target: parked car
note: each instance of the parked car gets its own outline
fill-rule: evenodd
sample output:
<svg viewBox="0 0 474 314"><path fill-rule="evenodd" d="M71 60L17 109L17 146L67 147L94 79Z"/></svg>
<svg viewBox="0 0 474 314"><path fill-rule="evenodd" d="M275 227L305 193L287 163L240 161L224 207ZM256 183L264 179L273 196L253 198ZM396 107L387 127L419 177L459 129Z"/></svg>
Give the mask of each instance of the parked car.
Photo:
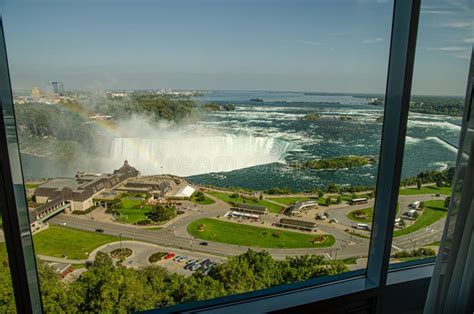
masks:
<svg viewBox="0 0 474 314"><path fill-rule="evenodd" d="M202 242L200 242L199 245L206 246L208 245L208 242L204 241Z"/></svg>
<svg viewBox="0 0 474 314"><path fill-rule="evenodd" d="M176 254L174 253L169 253L163 258L166 259L170 259L176 256Z"/></svg>
<svg viewBox="0 0 474 314"><path fill-rule="evenodd" d="M65 222L58 222L58 225L65 226L68 224Z"/></svg>
<svg viewBox="0 0 474 314"><path fill-rule="evenodd" d="M329 223L338 223L338 220L334 218L333 218L329 220Z"/></svg>
<svg viewBox="0 0 474 314"><path fill-rule="evenodd" d="M103 233L104 231L105 230L98 228L100 229L96 229L95 232L99 233Z"/></svg>

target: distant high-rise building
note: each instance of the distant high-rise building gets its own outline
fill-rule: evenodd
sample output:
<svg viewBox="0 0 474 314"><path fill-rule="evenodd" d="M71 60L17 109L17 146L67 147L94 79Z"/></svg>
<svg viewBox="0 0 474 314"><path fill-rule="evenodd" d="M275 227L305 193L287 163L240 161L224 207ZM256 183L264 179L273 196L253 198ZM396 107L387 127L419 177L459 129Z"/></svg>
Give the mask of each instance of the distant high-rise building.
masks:
<svg viewBox="0 0 474 314"><path fill-rule="evenodd" d="M62 95L64 93L63 84L62 82L58 81L50 81L49 84L50 84L52 88L52 92L56 94Z"/></svg>
<svg viewBox="0 0 474 314"><path fill-rule="evenodd" d="M40 98L42 95L42 93L38 87L34 87L32 88L32 92L31 94L33 98Z"/></svg>

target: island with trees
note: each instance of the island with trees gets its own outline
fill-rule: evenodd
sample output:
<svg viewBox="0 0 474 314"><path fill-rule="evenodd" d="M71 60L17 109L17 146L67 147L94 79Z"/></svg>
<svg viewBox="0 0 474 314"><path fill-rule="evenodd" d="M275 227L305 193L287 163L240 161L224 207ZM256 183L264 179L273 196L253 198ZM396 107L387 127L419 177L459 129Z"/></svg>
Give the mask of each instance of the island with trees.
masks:
<svg viewBox="0 0 474 314"><path fill-rule="evenodd" d="M323 159L315 160L317 159L309 160L302 162L292 162L288 165L295 168L306 168L318 170L351 168L358 167L370 164L377 163L377 158L370 156L341 156L339 157Z"/></svg>

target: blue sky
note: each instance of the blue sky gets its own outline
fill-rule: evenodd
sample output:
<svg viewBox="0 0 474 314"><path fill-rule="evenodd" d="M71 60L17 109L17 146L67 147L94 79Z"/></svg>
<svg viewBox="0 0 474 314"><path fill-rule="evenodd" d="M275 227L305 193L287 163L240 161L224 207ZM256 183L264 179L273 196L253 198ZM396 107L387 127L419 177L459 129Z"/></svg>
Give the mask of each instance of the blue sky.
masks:
<svg viewBox="0 0 474 314"><path fill-rule="evenodd" d="M342 92L384 92L385 88L393 2L388 0L319 0L305 1L235 0L115 1L98 0L16 1L4 0L1 6L13 85L14 89L29 89L33 86L45 87L50 80L62 80L66 89L145 89L158 88L280 90ZM464 95L470 52L474 39L473 1L461 0L441 1L424 1L421 15L414 78L414 93L425 94Z"/></svg>

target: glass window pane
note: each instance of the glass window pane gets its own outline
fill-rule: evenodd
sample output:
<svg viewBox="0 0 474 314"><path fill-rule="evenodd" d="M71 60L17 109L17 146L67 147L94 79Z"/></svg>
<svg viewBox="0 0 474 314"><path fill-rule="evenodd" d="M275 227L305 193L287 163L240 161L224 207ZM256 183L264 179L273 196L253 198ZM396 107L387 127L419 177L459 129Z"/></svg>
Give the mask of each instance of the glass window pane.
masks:
<svg viewBox="0 0 474 314"><path fill-rule="evenodd" d="M12 283L8 257L5 240L3 229L3 218L2 209L0 209L0 273L0 313L16 313L16 309L14 293Z"/></svg>
<svg viewBox="0 0 474 314"><path fill-rule="evenodd" d="M392 250L392 263L434 256L437 252L444 226L451 190L464 106L464 99L474 32L472 5L455 5L448 1L423 1L420 19L411 99L399 200L399 209L395 226Z"/></svg>
<svg viewBox="0 0 474 314"><path fill-rule="evenodd" d="M164 1L159 3L124 1L113 6L72 1L66 3L45 1L24 6L13 2L5 5L4 16L15 101L19 138L32 229L45 311L135 311L256 290L366 268L373 211L393 10L393 1L310 1Z"/></svg>

